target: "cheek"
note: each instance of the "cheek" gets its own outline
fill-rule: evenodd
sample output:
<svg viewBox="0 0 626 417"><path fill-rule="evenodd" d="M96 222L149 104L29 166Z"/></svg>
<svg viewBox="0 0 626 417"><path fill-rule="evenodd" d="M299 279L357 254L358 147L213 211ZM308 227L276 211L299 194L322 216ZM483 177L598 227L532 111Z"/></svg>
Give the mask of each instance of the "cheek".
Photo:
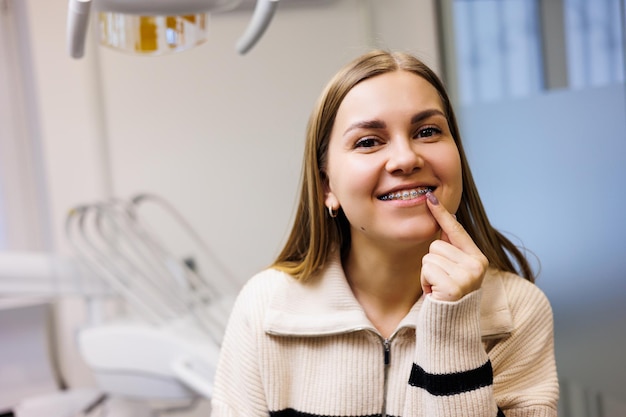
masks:
<svg viewBox="0 0 626 417"><path fill-rule="evenodd" d="M329 172L330 186L333 192L344 199L349 196L370 195L378 180L378 172L373 167L373 163L366 161L355 161L347 158L338 163L333 164L332 168Z"/></svg>
<svg viewBox="0 0 626 417"><path fill-rule="evenodd" d="M455 185L455 188L458 188L460 193L462 190L462 170L460 157L457 154L450 162L449 168L451 175L450 181Z"/></svg>
<svg viewBox="0 0 626 417"><path fill-rule="evenodd" d="M462 170L460 157L455 146L455 152L446 153L438 160L437 167L437 175L445 186L445 194L442 196L445 200L445 204L449 211L453 213L457 211L460 203L463 190Z"/></svg>

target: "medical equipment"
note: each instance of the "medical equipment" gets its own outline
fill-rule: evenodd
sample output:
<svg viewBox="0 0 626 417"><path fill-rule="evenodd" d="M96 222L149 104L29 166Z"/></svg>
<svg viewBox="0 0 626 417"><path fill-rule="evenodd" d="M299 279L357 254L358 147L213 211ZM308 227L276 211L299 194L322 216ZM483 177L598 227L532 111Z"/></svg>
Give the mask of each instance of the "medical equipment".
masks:
<svg viewBox="0 0 626 417"><path fill-rule="evenodd" d="M124 300L128 310L114 318L103 320L97 315L92 316L91 323L78 333L79 351L92 370L100 388L108 394L150 400L188 400L193 402L200 398L210 398L220 344L234 297L233 276L219 261L179 213L163 199L153 195L142 194L128 200L116 200L78 206L69 211L65 225L68 238L80 260ZM175 253L156 232L160 227L151 226L142 210L149 203L164 210L159 210L188 236L198 251L194 256L181 257ZM217 267L218 275L209 279L198 266L198 254L206 257ZM159 225L165 230L165 225L161 219Z"/></svg>
<svg viewBox="0 0 626 417"><path fill-rule="evenodd" d="M83 56L92 3L99 14L100 38L103 44L130 52L146 54L161 54L166 52L186 49L206 41L208 13L229 11L237 7L242 3L251 3L253 0L68 0L67 32L68 50L71 57L79 58ZM237 51L241 54L247 53L259 40L269 25L277 8L278 0L257 0L253 14L248 26L236 45Z"/></svg>

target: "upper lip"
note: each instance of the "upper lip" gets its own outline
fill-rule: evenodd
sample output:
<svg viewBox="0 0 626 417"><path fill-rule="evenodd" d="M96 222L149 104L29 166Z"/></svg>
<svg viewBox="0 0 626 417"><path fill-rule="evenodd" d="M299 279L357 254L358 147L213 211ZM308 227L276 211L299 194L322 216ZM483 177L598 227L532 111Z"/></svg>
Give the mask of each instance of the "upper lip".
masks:
<svg viewBox="0 0 626 417"><path fill-rule="evenodd" d="M437 186L431 184L421 183L413 183L411 184L405 184L399 185L389 189L386 191L377 195L377 197L380 197L388 195L392 193L398 192L401 191L427 187L432 189L433 191L436 187Z"/></svg>

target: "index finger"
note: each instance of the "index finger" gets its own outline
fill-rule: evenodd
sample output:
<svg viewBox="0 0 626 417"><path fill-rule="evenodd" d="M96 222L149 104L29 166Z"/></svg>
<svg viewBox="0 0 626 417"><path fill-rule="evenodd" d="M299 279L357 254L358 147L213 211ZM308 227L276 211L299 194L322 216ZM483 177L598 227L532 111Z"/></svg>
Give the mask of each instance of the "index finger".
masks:
<svg viewBox="0 0 626 417"><path fill-rule="evenodd" d="M442 239L447 241L454 246L467 253L482 253L460 223L456 219L456 217L452 214L441 204L439 202L436 196L430 192L426 193L427 199L427 205L431 213L441 228L442 230Z"/></svg>

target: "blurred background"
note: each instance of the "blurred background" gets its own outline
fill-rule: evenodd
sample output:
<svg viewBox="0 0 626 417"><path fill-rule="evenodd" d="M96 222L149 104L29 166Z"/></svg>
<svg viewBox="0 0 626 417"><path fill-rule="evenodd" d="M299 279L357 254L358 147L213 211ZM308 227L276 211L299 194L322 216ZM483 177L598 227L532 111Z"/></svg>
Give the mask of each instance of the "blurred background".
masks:
<svg viewBox="0 0 626 417"><path fill-rule="evenodd" d="M626 417L626 243L626 223L620 210L626 203L626 169L625 4L621 0L281 0L271 24L257 45L244 56L233 47L249 22L255 2L243 2L237 9L210 15L207 42L187 51L155 57L122 53L99 45L93 20L82 60L69 57L66 45L67 0L0 0L0 416L12 415L19 405L37 398L98 387L92 371L77 349L77 335L91 320L84 286L76 287L73 249L64 226L69 211L78 206L151 192L169 201L198 233L222 268L210 273L234 290L275 258L289 231L297 197L306 122L320 91L333 73L347 61L374 47L413 52L442 76L454 101L470 163L492 224L527 249L539 276L536 283L548 295L554 309L556 354L561 386L560 417ZM210 408L205 397L188 409L171 412L183 416L207 415ZM172 246L183 240L163 223L159 223ZM34 269L32 274L22 274L21 267Z"/></svg>

